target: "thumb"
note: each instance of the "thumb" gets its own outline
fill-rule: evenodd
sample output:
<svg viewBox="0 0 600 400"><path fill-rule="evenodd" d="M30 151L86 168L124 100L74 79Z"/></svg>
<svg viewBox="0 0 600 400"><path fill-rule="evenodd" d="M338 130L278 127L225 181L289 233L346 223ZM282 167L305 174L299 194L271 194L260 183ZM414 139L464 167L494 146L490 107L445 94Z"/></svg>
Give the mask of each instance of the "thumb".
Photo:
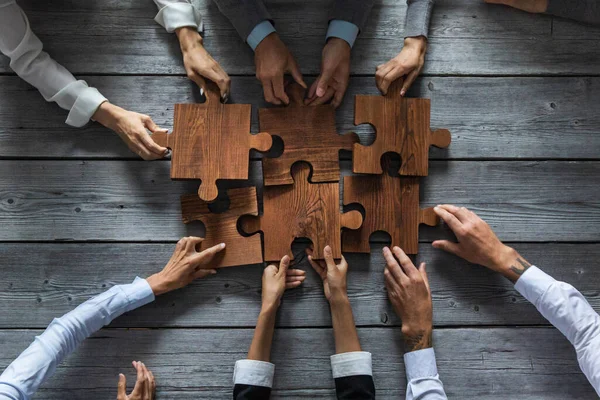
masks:
<svg viewBox="0 0 600 400"><path fill-rule="evenodd" d="M460 245L457 243L451 242L447 240L438 240L431 243L434 248L440 249L453 254L460 256Z"/></svg>
<svg viewBox="0 0 600 400"><path fill-rule="evenodd" d="M328 271L329 270L336 267L336 265L333 256L331 247L328 244L324 249L324 257L327 267Z"/></svg>
<svg viewBox="0 0 600 400"><path fill-rule="evenodd" d="M325 68L322 72L320 77L318 81L316 93L317 96L320 97L324 96L326 92L329 85L329 81L331 78L333 74L333 70L328 70L330 69Z"/></svg>
<svg viewBox="0 0 600 400"><path fill-rule="evenodd" d="M125 400L127 395L126 392L126 378L123 374L119 374L118 389L117 396L117 400Z"/></svg>
<svg viewBox="0 0 600 400"><path fill-rule="evenodd" d="M428 289L429 289L429 283L427 274L426 269L426 264L427 263L423 262L419 265L419 267L418 269Z"/></svg>
<svg viewBox="0 0 600 400"><path fill-rule="evenodd" d="M292 59L292 61L290 64L289 71L295 81L299 84L306 90L307 86L303 79L303 77L295 60Z"/></svg>
<svg viewBox="0 0 600 400"><path fill-rule="evenodd" d="M290 259L288 255L285 255L281 260L280 262L278 274L281 276L285 276L287 272L288 268L290 264Z"/></svg>
<svg viewBox="0 0 600 400"><path fill-rule="evenodd" d="M159 128L149 116L148 118L144 119L144 126L153 133L159 132L161 131L165 131L165 129Z"/></svg>

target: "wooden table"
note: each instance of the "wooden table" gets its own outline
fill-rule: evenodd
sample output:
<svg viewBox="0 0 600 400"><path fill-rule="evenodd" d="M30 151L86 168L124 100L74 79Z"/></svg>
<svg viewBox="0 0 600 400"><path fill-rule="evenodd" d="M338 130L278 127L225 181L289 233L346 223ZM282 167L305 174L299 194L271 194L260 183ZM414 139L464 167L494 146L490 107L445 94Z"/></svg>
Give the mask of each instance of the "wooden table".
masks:
<svg viewBox="0 0 600 400"><path fill-rule="evenodd" d="M422 207L448 202L467 206L485 218L500 236L545 271L578 287L596 310L600 310L600 47L600 31L548 16L534 16L473 0L439 0L434 11L427 65L408 95L432 98L432 127L449 128L454 137L449 150L432 149L429 176L422 181ZM151 274L163 267L180 236L202 233L200 227L181 223L179 195L196 191L198 182L171 182L168 161L144 162L128 151L115 134L94 123L82 130L66 127L66 114L14 75L5 58L0 59L0 370L6 367L52 320L111 286ZM126 372L130 386L135 378L129 361L142 359L157 376L159 398L230 399L234 361L246 355L260 304L261 265L221 270L216 276L159 298L156 302L120 318L83 345L42 388L36 399L115 398L118 372ZM450 236L444 228L422 228L418 260L427 260L434 305L434 340L440 375L449 396L462 399L562 399L594 397L568 342L503 278L431 248L431 240ZM185 76L176 37L152 21L156 11L152 0L81 2L20 0L46 49L61 63L94 86L115 103L152 116L158 125L172 128L173 103L200 101L198 90ZM329 312L319 280L304 258L299 266L309 271L304 287L287 293L280 311L273 352L276 369L274 398L334 398L329 358L334 349ZM374 376L379 399L403 398L406 384L399 322L385 297L380 250L387 238L375 237L373 255L350 255L349 293L364 350L372 352ZM337 116L339 132L352 130L354 93L377 94L373 76L376 66L397 53L401 46L406 5L400 0L382 0L376 5L354 49L350 87ZM205 46L232 76L232 102L254 104L252 131L257 132L256 108L265 105L260 84L254 77L253 54L211 1L199 5L205 21ZM328 15L320 1L267 1L283 38L310 82L317 74ZM255 153L250 184L260 185L260 164ZM373 139L368 126L357 128L363 144ZM342 161L343 174L350 173L349 157ZM301 255L304 244L298 243L294 251Z"/></svg>

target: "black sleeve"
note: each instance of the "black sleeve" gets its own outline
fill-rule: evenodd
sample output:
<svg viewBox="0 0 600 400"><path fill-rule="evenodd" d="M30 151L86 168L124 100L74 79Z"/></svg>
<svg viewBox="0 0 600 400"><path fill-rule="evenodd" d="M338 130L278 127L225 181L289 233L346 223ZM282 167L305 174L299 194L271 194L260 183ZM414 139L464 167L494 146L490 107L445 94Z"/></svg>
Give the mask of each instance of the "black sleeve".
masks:
<svg viewBox="0 0 600 400"><path fill-rule="evenodd" d="M237 384L234 386L233 399L236 400L265 400L270 398L271 388L262 386L258 386L242 384Z"/></svg>
<svg viewBox="0 0 600 400"><path fill-rule="evenodd" d="M356 375L350 376L336 378L335 381L337 399L344 400L364 400L375 399L375 388L373 379L371 375Z"/></svg>
<svg viewBox="0 0 600 400"><path fill-rule="evenodd" d="M235 365L233 381L234 381L233 400L266 400L270 398L271 390L273 382L274 372L275 365L269 362L254 360L238 360Z"/></svg>
<svg viewBox="0 0 600 400"><path fill-rule="evenodd" d="M372 362L370 353L361 351L342 353L331 356L331 366L336 388L337 399L344 400L364 400L375 399L376 392L372 375Z"/></svg>

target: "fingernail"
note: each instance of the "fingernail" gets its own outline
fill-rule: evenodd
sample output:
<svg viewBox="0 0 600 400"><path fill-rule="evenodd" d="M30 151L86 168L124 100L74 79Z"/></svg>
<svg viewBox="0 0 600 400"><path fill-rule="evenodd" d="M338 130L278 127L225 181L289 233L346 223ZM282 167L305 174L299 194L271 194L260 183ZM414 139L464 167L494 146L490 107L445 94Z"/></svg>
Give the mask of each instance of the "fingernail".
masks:
<svg viewBox="0 0 600 400"><path fill-rule="evenodd" d="M405 91L401 91L400 95L403 97L405 95Z"/></svg>
<svg viewBox="0 0 600 400"><path fill-rule="evenodd" d="M212 275L213 273L213 275L217 273L217 271L216 270L212 270L211 273Z"/></svg>
<svg viewBox="0 0 600 400"><path fill-rule="evenodd" d="M225 243L221 243L220 246L221 249L223 249L227 246L226 245Z"/></svg>

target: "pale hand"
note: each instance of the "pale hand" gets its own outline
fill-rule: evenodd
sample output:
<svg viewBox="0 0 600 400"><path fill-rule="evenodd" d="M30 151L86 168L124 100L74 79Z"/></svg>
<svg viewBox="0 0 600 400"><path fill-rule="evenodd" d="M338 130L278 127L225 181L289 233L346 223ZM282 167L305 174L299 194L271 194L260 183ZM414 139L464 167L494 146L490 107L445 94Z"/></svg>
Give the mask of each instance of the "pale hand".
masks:
<svg viewBox="0 0 600 400"><path fill-rule="evenodd" d="M285 290L295 288L301 285L305 278L305 271L297 269L289 269L290 259L287 255L282 258L278 267L273 264L267 266L264 270L262 280L262 305L263 309L278 308Z"/></svg>
<svg viewBox="0 0 600 400"><path fill-rule="evenodd" d="M347 298L347 277L348 264L343 256L339 264L336 264L332 254L331 246L326 246L324 249L324 261L317 261L312 258L312 250L307 248L308 258L311 265L321 278L323 283L325 297L330 303L335 300Z"/></svg>
<svg viewBox="0 0 600 400"><path fill-rule="evenodd" d="M298 84L305 88L307 87L303 80L302 75L294 58L275 31L262 40L255 49L256 78L261 81L263 87L264 97L267 102L278 105L282 104L289 104L289 98L285 92L284 75L288 72Z"/></svg>
<svg viewBox="0 0 600 400"><path fill-rule="evenodd" d="M422 71L425 60L425 55L427 48L427 39L422 36L417 37L409 37L404 40L404 46L399 54L384 64L377 66L375 75L377 88L385 95L393 82L402 77L407 76L401 89L401 96L404 96L410 87Z"/></svg>
<svg viewBox="0 0 600 400"><path fill-rule="evenodd" d="M156 144L151 138L148 131L152 133L167 132L167 129L162 129L158 127L148 115L141 114L123 109L108 102L103 102L93 116L92 119L100 123L106 127L116 132L127 145L130 150L145 160L152 160L162 158L167 155L167 149Z"/></svg>
<svg viewBox="0 0 600 400"><path fill-rule="evenodd" d="M229 96L231 83L231 79L219 64L208 52L204 47L202 38L195 28L186 27L175 30L180 42L180 46L183 56L184 65L188 78L193 81L200 87L206 90L204 78L211 80L218 85L222 100L226 102Z"/></svg>
<svg viewBox="0 0 600 400"><path fill-rule="evenodd" d="M126 378L123 374L119 374L117 400L155 400L155 393L156 385L154 377L151 371L147 369L145 365L139 361L133 361L132 364L137 372L137 380L133 390L130 395L127 395L126 390Z"/></svg>
<svg viewBox="0 0 600 400"><path fill-rule="evenodd" d="M472 263L481 265L502 274L512 281L515 282L531 265L512 248L503 244L498 238L486 222L473 212L464 207L457 207L453 205L440 205L434 208L435 213L448 225L458 239L458 243L442 240L434 241L432 245L436 248L452 253Z"/></svg>
<svg viewBox="0 0 600 400"><path fill-rule="evenodd" d="M403 250L396 246L391 252L386 246L383 250L383 254L386 261L386 266L384 272L385 284L389 299L396 313L401 318L403 338L406 352L432 347L432 302L428 279L424 262L417 269Z"/></svg>
<svg viewBox="0 0 600 400"><path fill-rule="evenodd" d="M546 11L548 6L548 0L483 0L487 3L492 4L500 4L505 5L522 10L527 12L534 13L542 13Z"/></svg>
<svg viewBox="0 0 600 400"><path fill-rule="evenodd" d="M174 252L171 258L162 271L147 278L147 281L151 287L155 295L159 295L174 290L184 287L196 279L203 278L209 275L216 274L216 270L210 267L210 264L215 255L225 248L225 243L219 244L200 252L195 249L203 240L203 238L195 237L184 237L178 241Z"/></svg>
<svg viewBox="0 0 600 400"><path fill-rule="evenodd" d="M311 86L309 91L308 98L305 103L309 105L320 105L332 100L331 103L336 109L341 103L349 83L351 46L344 40L336 37L329 39L324 47L322 52L321 73L317 79Z"/></svg>

